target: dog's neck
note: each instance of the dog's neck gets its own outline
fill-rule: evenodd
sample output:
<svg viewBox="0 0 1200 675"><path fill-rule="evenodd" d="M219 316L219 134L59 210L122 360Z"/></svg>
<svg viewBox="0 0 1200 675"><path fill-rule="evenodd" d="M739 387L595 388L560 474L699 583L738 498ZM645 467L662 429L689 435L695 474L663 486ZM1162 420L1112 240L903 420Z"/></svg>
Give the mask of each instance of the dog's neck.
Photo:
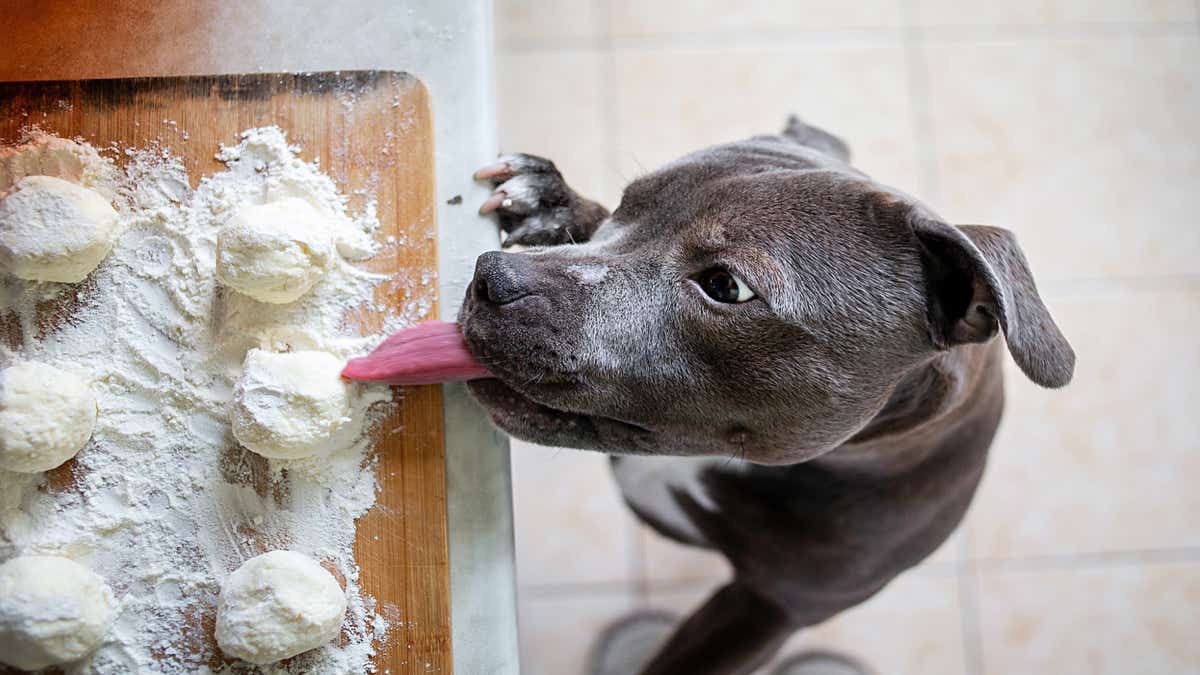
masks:
<svg viewBox="0 0 1200 675"><path fill-rule="evenodd" d="M905 472L941 448L943 439L951 426L960 424L983 399L996 394L1000 385L1001 352L998 339L985 344L964 346L940 354L910 370L897 384L889 398L876 416L841 446L816 460L830 466L884 474Z"/></svg>

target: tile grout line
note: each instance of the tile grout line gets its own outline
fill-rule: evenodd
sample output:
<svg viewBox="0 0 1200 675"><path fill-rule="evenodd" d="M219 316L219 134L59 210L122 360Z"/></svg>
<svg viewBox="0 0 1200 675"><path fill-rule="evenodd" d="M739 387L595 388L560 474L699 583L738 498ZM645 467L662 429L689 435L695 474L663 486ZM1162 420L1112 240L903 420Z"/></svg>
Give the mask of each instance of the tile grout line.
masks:
<svg viewBox="0 0 1200 675"><path fill-rule="evenodd" d="M502 41L499 46L504 49L518 52L635 50L676 49L784 48L807 49L813 47L879 46L903 41L906 31L919 27L927 41L941 43L1006 40L1040 40L1139 37L1148 38L1190 36L1197 28L1195 21L1099 21L1054 24L961 24L857 27L805 29L719 31L714 30L679 33L659 33L633 37L613 38L611 34L598 38L528 38Z"/></svg>
<svg viewBox="0 0 1200 675"><path fill-rule="evenodd" d="M957 547L956 561L914 568L904 573L922 575L932 578L945 578L950 574L957 576L968 562L976 575L1035 573L1047 571L1089 571L1120 567L1137 567L1149 565L1191 564L1200 563L1200 547L1189 547L1173 549L1114 551L1104 552L1033 556L1014 558L974 557L970 540L970 516L963 525L963 537ZM521 586L521 590L528 590L540 595L618 592L634 583L626 578L610 580L527 584ZM648 589L658 591L674 591L687 589L695 586L720 584L723 578L715 575L690 577L675 579L645 579Z"/></svg>
<svg viewBox="0 0 1200 675"><path fill-rule="evenodd" d="M919 174L918 179L921 200L937 204L940 197L940 181L938 173L936 143L931 110L928 63L925 54L924 35L914 0L906 0L901 3L909 24L905 29L902 44L908 88L910 113L912 117L912 132L916 147Z"/></svg>
<svg viewBox="0 0 1200 675"><path fill-rule="evenodd" d="M918 179L922 200L937 203L940 197L940 185L930 89L930 72L925 50L925 38L917 0L901 0L901 9L905 22L902 43L904 54L913 136L916 148L919 173ZM959 526L964 530L958 546L955 573L964 675L982 675L982 637L980 631L980 608L968 526L965 521Z"/></svg>
<svg viewBox="0 0 1200 675"><path fill-rule="evenodd" d="M983 675L983 638L981 628L982 614L977 571L972 556L971 543L968 536L963 539L961 554L964 554L959 564L958 585L959 609L962 634L964 671L967 675Z"/></svg>
<svg viewBox="0 0 1200 675"><path fill-rule="evenodd" d="M1173 549L1152 549L1044 555L1006 558L976 558L972 560L977 571L984 574L1003 574L1054 571L1081 571L1121 567L1137 567L1141 566L1200 562L1200 547L1184 547Z"/></svg>
<svg viewBox="0 0 1200 675"><path fill-rule="evenodd" d="M640 606L648 603L650 586L644 543L644 539L641 535L640 525L631 517L624 525L631 538L630 547L630 565L635 599Z"/></svg>
<svg viewBox="0 0 1200 675"><path fill-rule="evenodd" d="M616 594L625 593L636 589L635 581L628 579L615 579L599 581L583 581L534 584L521 585L519 591L529 597L551 597Z"/></svg>
<svg viewBox="0 0 1200 675"><path fill-rule="evenodd" d="M957 546L956 576L964 675L983 675L983 645L981 627L981 613L977 571L975 566L972 536L972 516L969 511L960 524L961 537Z"/></svg>
<svg viewBox="0 0 1200 675"><path fill-rule="evenodd" d="M1052 278L1042 282L1039 289L1043 295L1051 294L1070 297L1083 295L1152 292L1179 290L1188 291L1200 289L1200 276L1187 274L1127 274L1101 277Z"/></svg>
<svg viewBox="0 0 1200 675"><path fill-rule="evenodd" d="M591 0L595 20L601 24L603 30L599 41L601 77L598 83L602 114L603 134L607 141L604 159L607 169L605 179L605 189L615 186L607 185L620 175L620 147L623 139L619 126L619 116L616 56L612 34L612 22L606 0ZM615 210L618 204L607 204L606 209ZM623 185L616 185L619 191Z"/></svg>
<svg viewBox="0 0 1200 675"><path fill-rule="evenodd" d="M1097 21L1093 22L1067 22L1056 24L951 24L924 26L923 30L929 40L938 43L957 43L983 41L1061 40L1082 39L1180 37L1190 32L1190 21Z"/></svg>

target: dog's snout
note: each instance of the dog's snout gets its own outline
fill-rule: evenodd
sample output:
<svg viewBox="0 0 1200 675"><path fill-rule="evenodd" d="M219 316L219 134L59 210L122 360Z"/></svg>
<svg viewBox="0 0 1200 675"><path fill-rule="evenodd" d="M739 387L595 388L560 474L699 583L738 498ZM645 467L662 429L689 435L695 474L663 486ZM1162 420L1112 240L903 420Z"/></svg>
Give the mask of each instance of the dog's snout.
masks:
<svg viewBox="0 0 1200 675"><path fill-rule="evenodd" d="M519 259L521 255L494 251L483 254L478 258L473 282L476 299L500 305L507 304L531 294L526 266Z"/></svg>

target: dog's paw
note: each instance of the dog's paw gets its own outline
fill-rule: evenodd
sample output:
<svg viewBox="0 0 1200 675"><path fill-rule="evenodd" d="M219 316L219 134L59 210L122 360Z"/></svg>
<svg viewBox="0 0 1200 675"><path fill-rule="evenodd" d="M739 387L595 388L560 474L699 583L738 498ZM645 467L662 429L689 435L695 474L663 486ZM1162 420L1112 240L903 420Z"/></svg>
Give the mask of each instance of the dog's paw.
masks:
<svg viewBox="0 0 1200 675"><path fill-rule="evenodd" d="M545 246L576 242L579 235L576 213L580 200L567 184L553 162L547 159L527 154L503 155L497 162L476 170L475 179L489 181L495 190L479 209L480 214L495 213L505 236L502 247Z"/></svg>

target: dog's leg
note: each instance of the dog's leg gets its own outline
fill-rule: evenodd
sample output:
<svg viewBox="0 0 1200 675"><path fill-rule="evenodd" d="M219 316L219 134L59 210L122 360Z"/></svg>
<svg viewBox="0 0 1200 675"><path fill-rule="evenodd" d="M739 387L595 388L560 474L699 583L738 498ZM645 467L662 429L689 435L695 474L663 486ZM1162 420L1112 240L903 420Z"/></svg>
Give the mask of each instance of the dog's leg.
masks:
<svg viewBox="0 0 1200 675"><path fill-rule="evenodd" d="M641 670L641 675L733 675L749 673L767 661L796 629L782 608L736 580L720 589L679 626L650 662Z"/></svg>
<svg viewBox="0 0 1200 675"><path fill-rule="evenodd" d="M851 153L847 144L836 136L804 122L797 115L790 115L783 131L782 136L807 147L812 148L847 163L850 163Z"/></svg>
<svg viewBox="0 0 1200 675"><path fill-rule="evenodd" d="M480 208L480 214L496 212L502 232L507 235L502 246L545 246L586 242L610 213L603 207L579 195L567 185L562 175L550 160L527 154L514 154L501 157L496 163L479 169L474 175L477 179L490 181L495 190Z"/></svg>

